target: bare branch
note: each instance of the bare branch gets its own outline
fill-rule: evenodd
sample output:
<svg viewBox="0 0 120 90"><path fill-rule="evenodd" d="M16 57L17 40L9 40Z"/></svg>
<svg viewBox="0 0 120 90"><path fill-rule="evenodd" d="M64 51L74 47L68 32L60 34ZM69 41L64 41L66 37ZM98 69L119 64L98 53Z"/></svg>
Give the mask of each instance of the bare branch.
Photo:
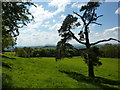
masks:
<svg viewBox="0 0 120 90"><path fill-rule="evenodd" d="M110 38L106 40L101 40L94 43L89 44L91 45L95 45L99 43L108 41L112 40L116 41L120 43L120 40L114 39L115 38Z"/></svg>
<svg viewBox="0 0 120 90"><path fill-rule="evenodd" d="M96 17L98 18L103 16L104 15L100 15L98 16Z"/></svg>
<svg viewBox="0 0 120 90"><path fill-rule="evenodd" d="M69 31L71 34L73 38L74 39L78 42L82 44L87 44L83 42L82 42L78 39L77 38L74 34L75 33L73 33L70 31Z"/></svg>
<svg viewBox="0 0 120 90"><path fill-rule="evenodd" d="M86 23L83 17L77 13L73 11L73 13L80 17L82 20L84 24L85 26L86 24Z"/></svg>
<svg viewBox="0 0 120 90"><path fill-rule="evenodd" d="M93 17L95 13L95 8L93 11L91 21L90 19L86 26L90 26L88 25L93 21Z"/></svg>
<svg viewBox="0 0 120 90"><path fill-rule="evenodd" d="M83 15L83 17L84 17L88 9L86 10L85 11Z"/></svg>
<svg viewBox="0 0 120 90"><path fill-rule="evenodd" d="M90 22L98 25L102 25L102 24L94 22Z"/></svg>

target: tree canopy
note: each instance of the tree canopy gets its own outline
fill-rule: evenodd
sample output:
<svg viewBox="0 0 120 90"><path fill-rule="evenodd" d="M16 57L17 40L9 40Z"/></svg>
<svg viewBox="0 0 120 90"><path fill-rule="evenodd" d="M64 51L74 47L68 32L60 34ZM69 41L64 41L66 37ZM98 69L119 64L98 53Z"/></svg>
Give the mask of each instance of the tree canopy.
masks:
<svg viewBox="0 0 120 90"><path fill-rule="evenodd" d="M2 2L2 9L1 7L2 15L2 42L3 42L2 44L3 48L1 49L3 49L12 45L15 45L15 42L16 38L19 34L19 28L21 28L25 25L28 25L26 24L31 22L29 21L31 21L35 18L33 16L29 11L28 5L29 6L33 5L35 6L33 3L29 2ZM6 43L7 42L9 43Z"/></svg>

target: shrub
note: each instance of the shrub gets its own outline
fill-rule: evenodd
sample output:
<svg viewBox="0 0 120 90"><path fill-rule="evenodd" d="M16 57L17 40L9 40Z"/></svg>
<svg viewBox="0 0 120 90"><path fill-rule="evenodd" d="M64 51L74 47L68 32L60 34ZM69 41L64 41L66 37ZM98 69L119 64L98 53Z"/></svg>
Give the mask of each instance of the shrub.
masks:
<svg viewBox="0 0 120 90"><path fill-rule="evenodd" d="M32 56L32 53L33 49L29 47L26 47L22 48L15 48L16 56L22 57L26 57L27 58Z"/></svg>

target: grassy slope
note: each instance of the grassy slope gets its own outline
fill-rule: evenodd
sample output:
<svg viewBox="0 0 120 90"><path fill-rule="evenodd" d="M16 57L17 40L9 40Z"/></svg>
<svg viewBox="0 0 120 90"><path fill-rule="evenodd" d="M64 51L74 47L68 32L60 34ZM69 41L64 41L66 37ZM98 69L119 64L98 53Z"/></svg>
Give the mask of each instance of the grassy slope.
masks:
<svg viewBox="0 0 120 90"><path fill-rule="evenodd" d="M3 79L5 86L17 88L94 88L109 87L113 87L117 88L117 84L113 85L115 80L116 82L118 79L118 59L110 59L102 58L103 65L95 68L95 72L96 76L100 77L104 77L96 80L98 81L102 80L102 82L97 84L95 83L89 83L91 82L87 77L87 67L86 65L80 57L75 57L71 59L66 58L63 60L57 62L56 63L54 58L23 58L7 55L7 57L3 57L2 59L3 63L8 64L12 67L11 68L3 67L3 76L6 78L3 78ZM108 81L105 83L106 79ZM9 75L7 76L4 75ZM7 77L9 76L10 78ZM105 81L104 79L105 77Z"/></svg>

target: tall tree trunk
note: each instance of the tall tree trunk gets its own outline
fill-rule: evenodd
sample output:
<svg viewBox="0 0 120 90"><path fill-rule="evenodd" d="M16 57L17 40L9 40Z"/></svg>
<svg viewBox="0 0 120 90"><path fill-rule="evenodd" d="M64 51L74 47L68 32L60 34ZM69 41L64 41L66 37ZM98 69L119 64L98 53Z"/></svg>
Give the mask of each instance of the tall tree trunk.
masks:
<svg viewBox="0 0 120 90"><path fill-rule="evenodd" d="M94 76L94 70L93 61L90 59L88 59L88 76L93 78ZM85 33L86 43L86 48L89 49L90 47L89 38L88 31L88 27L86 25L85 29ZM88 56L89 58L89 55Z"/></svg>
<svg viewBox="0 0 120 90"><path fill-rule="evenodd" d="M88 68L88 73L89 77L92 77L93 79L94 75L94 68L93 63L90 59L89 61Z"/></svg>

